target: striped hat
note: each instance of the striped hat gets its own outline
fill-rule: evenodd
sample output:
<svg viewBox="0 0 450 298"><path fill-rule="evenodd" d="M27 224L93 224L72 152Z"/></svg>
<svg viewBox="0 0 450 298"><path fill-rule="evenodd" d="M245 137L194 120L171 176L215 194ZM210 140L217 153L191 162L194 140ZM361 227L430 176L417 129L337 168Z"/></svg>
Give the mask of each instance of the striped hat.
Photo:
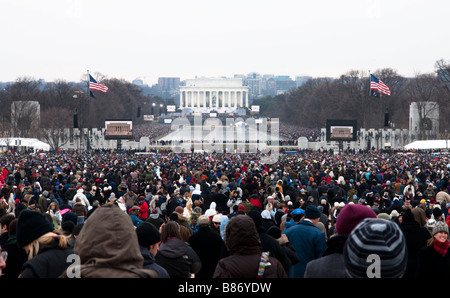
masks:
<svg viewBox="0 0 450 298"><path fill-rule="evenodd" d="M407 251L404 234L395 222L381 218L366 218L354 228L346 241L343 252L345 268L350 277L361 278L375 277L388 278L398 278L402 277L406 269L407 259Z"/></svg>

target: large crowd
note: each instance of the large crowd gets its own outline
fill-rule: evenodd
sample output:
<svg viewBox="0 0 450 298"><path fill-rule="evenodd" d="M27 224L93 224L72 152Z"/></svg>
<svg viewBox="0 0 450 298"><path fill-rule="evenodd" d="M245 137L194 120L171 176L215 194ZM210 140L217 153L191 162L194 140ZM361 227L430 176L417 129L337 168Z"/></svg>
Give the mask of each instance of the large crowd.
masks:
<svg viewBox="0 0 450 298"><path fill-rule="evenodd" d="M133 128L133 134L136 139L139 139L143 137L148 137L151 145L155 144L158 139L166 135L171 132L171 125L169 124L152 123L151 125L147 124L135 125Z"/></svg>
<svg viewBox="0 0 450 298"><path fill-rule="evenodd" d="M300 137L306 137L309 142L315 142L320 141L321 133L320 129L305 128L295 125L284 122L280 122L279 125L280 139L283 139L289 145L297 145L297 142Z"/></svg>
<svg viewBox="0 0 450 298"><path fill-rule="evenodd" d="M125 151L90 152L5 152L1 154L0 197L1 248L0 265L1 278L54 277L144 277L175 278L270 277L285 278L322 277L362 277L370 272L362 265L369 255L377 254L381 259L381 277L424 277L432 271L434 275L450 276L450 256L447 252L450 199L450 155L425 152L345 152L338 154L327 152L300 152L280 155L275 164L262 164L260 154L176 154L172 152L141 154ZM79 256L78 263L66 262L69 255Z"/></svg>
<svg viewBox="0 0 450 298"><path fill-rule="evenodd" d="M284 122L279 122L278 128L280 139L280 145L285 146L297 146L299 137L305 137L311 142L315 142L320 140L320 129L303 128ZM152 145L156 144L156 140L161 139L172 131L171 124L154 123L148 124L134 125L133 130L134 138L139 139L142 137L148 137L150 140L150 144ZM223 118L221 123L227 123ZM268 130L271 131L271 128L269 124ZM167 143L167 140L162 140L162 142Z"/></svg>

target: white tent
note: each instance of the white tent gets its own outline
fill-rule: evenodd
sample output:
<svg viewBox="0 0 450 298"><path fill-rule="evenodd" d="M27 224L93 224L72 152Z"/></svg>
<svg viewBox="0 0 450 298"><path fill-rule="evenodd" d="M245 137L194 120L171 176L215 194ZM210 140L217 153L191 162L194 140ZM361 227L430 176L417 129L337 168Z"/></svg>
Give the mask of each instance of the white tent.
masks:
<svg viewBox="0 0 450 298"><path fill-rule="evenodd" d="M49 151L50 149L50 145L39 140L35 138L0 138L0 146L3 147L7 147L7 146L11 147L15 146L26 147L30 147L34 149L34 150L38 150Z"/></svg>
<svg viewBox="0 0 450 298"><path fill-rule="evenodd" d="M422 150L431 149L446 149L450 145L450 141L444 140L423 140L419 141L416 141L411 143L404 146L404 149L424 149Z"/></svg>

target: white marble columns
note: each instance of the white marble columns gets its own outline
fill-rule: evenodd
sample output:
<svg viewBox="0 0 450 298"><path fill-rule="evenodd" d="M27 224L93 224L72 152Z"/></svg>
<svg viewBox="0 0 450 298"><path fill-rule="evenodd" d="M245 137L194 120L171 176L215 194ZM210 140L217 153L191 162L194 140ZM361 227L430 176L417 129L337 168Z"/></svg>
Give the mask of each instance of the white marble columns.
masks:
<svg viewBox="0 0 450 298"><path fill-rule="evenodd" d="M248 100L248 89L243 88L235 89L213 89L215 88L202 89L198 88L190 90L180 88L180 108L230 108L249 107Z"/></svg>

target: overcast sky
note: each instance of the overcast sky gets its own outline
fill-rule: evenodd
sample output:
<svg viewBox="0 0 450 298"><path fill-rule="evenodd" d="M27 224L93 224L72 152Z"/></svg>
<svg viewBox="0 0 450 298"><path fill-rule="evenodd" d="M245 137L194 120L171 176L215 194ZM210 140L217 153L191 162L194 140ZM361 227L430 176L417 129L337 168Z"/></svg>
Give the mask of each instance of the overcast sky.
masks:
<svg viewBox="0 0 450 298"><path fill-rule="evenodd" d="M125 0L39 0L0 0L1 45L0 50L0 81L13 81L20 77L27 76L37 79L79 81L88 69L91 74L100 73L108 77L124 79L130 81L138 77L145 77L149 83L156 83L158 77L168 76L189 79L198 76L230 76L255 72L262 74L289 75L293 78L298 75L338 77L350 70L374 71L383 68L391 68L404 76L433 72L435 62L440 59L450 60L450 22L448 16L450 0L340 0L225 0Z"/></svg>

